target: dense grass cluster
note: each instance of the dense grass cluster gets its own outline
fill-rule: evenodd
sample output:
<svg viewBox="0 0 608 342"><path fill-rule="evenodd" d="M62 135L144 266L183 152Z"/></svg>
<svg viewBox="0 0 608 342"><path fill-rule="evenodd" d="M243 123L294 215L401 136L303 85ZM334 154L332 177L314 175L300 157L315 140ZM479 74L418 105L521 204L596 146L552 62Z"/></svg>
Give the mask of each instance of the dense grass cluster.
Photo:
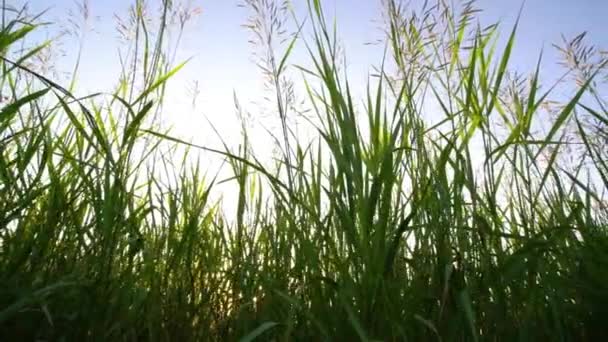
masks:
<svg viewBox="0 0 608 342"><path fill-rule="evenodd" d="M0 339L6 341L47 340L153 341L310 340L366 341L593 340L607 333L605 321L608 316L608 209L604 194L608 188L608 114L601 89L605 63L577 38L562 48L572 75L570 99L554 98L553 88L541 89L540 66L524 81L509 77L509 61L516 39L516 27L501 41L498 26L478 27L472 2L453 7L440 0L413 11L392 0L384 0L387 56L368 86L367 98L353 98L337 43L337 30L328 24L319 0L309 1L307 21L295 22L299 32L278 51L272 37L281 32L287 4L249 0L243 4L254 12L248 26L265 52L261 64L268 80L281 129L275 141L282 151L274 165L263 165L255 155L244 127L239 149L196 146L173 137L158 124L165 86L180 67L172 67L164 39L173 5L165 1L156 29L144 17L143 2L138 0L132 10L133 54L124 63L122 78L114 92L80 97L36 71L34 60L48 44L25 48L24 40L38 25L22 12L8 12L0 34L2 104L0 114ZM226 160L234 176L227 179L207 178L192 157L177 166L171 152L187 145L191 157L198 148ZM291 132L294 84L302 84L311 112L304 118L317 134L310 144ZM211 196L219 182L235 183L239 190L234 216ZM289 56L296 47L308 49L310 66L290 66ZM286 70L302 72L296 82Z"/></svg>

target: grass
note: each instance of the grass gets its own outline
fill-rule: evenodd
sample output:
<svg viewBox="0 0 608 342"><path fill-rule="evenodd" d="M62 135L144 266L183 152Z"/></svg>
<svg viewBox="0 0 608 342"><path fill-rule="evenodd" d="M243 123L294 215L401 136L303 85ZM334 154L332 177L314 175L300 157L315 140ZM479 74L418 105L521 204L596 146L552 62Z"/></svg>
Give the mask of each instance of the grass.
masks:
<svg viewBox="0 0 608 342"><path fill-rule="evenodd" d="M363 99L353 98L347 74L342 68L335 27L329 25L319 0L308 1L308 21L297 24L299 35L282 46L271 39L280 32L288 9L272 1L250 1L244 3L254 14L247 27L258 36L268 80L281 130L275 141L282 151L271 166L258 161L243 124L241 148L197 146L176 138L158 124L165 87L182 65L172 66L167 44L168 19L174 9L165 1L157 29L151 29L138 0L132 10L132 54L123 62L122 80L113 92L77 98L57 83L36 72L31 63L48 43L28 49L17 48L38 25L23 12L8 12L0 36L3 69L0 88L7 97L0 111L0 339L5 340L282 341L301 340L387 341L400 340L476 341L595 340L607 334L604 319L608 313L608 234L606 139L607 110L600 83L606 64L577 38L563 48L569 70L571 97L554 105L554 88L541 88L541 61L526 81L509 76L509 58L516 43L517 26L501 41L498 26L477 27L473 2L453 7L441 1L418 9L417 16L396 1L384 0L387 54ZM290 131L288 117L295 105L289 93L293 82L303 85L312 114L305 118L317 135L309 144ZM205 176L198 163L175 163L175 149L186 146L190 155L201 149L226 160L234 176L226 180ZM235 215L229 217L212 195L221 182L236 183L238 194ZM308 50L310 65L295 67L288 62L295 45ZM300 81L290 81L286 72L289 68L303 72ZM188 17L183 13L180 30Z"/></svg>

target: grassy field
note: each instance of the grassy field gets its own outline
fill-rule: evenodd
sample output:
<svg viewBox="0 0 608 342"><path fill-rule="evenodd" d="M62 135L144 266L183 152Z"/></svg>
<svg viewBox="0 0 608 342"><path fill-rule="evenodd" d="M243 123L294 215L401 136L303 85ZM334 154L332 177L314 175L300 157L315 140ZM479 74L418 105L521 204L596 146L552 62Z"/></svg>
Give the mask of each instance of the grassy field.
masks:
<svg viewBox="0 0 608 342"><path fill-rule="evenodd" d="M105 93L75 98L75 83L62 84L43 75L36 56L54 42L33 45L24 43L45 19L5 10L0 40L2 102L0 112L0 340L7 341L433 341L593 341L607 335L608 299L608 111L602 88L606 83L606 57L585 45L582 35L561 46L566 72L558 97L551 83L541 86L542 53L537 52L539 67L520 79L511 74L509 60L518 36L517 27L478 27L474 3L451 7L442 1L419 8L416 16L394 1L385 1L386 58L370 80L365 97L354 99L337 42L339 33L317 0L309 0L307 21L292 19L301 30L277 51L271 41L290 15L275 1L244 1L252 16L247 24L264 56L260 63L272 92L277 127L275 163L261 163L243 124L240 147L197 146L176 138L161 126L163 94L182 65L171 65L165 35L173 9L167 1L152 29L138 1L132 10L132 52L116 88ZM289 125L295 113L291 83L304 90L310 115L299 118L315 129L315 138L310 143L292 132ZM224 160L232 175L226 179L210 177L195 159L198 149ZM222 209L214 194L220 183L234 184L238 192L234 214ZM296 47L309 53L308 66L293 66L289 56ZM174 161L177 149L189 150L184 162ZM186 14L175 25L185 26ZM290 69L303 75L290 78Z"/></svg>

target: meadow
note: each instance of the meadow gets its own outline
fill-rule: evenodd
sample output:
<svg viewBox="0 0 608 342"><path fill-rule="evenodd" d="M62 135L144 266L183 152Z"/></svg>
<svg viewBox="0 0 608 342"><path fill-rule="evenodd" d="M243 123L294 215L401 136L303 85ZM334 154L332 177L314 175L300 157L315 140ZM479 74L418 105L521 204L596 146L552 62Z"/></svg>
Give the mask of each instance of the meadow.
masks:
<svg viewBox="0 0 608 342"><path fill-rule="evenodd" d="M608 104L605 92L608 54L586 43L584 35L567 39L560 47L564 74L556 84L544 84L540 71L545 61L540 50L534 54L538 67L521 77L510 71L510 58L520 32L514 27L478 25L475 2L431 1L413 10L395 0L384 0L385 41L376 47L386 53L369 79L364 97L355 98L339 44L340 23L333 22L320 0L308 0L306 19L290 15L289 2L247 0L242 3L252 14L246 25L261 52L259 64L268 86L277 130L272 133L277 148L270 163L256 153L244 122L237 145L199 146L176 136L162 125L164 94L187 61L174 61L165 36L171 25L182 30L190 16L165 0L158 12L143 10L144 1L136 0L130 13L131 55L121 62L122 74L113 90L76 97L78 83L55 80L43 71L40 56L54 41L32 44L28 39L46 19L4 4L0 45L0 341L592 341L607 336L608 298ZM206 172L198 150L225 162L228 177ZM225 209L216 188L229 183L236 192L233 212ZM311 127L312 139L302 138L291 129L294 117ZM298 48L308 55L307 65L291 64L290 56ZM284 27L296 27L280 46L273 43ZM293 89L304 89L305 104L294 102Z"/></svg>

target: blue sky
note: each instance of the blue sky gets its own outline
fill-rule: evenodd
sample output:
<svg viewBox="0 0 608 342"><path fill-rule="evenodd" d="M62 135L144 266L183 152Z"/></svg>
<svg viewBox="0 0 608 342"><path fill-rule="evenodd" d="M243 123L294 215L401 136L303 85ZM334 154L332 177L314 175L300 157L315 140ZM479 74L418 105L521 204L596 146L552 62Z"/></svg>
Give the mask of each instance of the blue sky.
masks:
<svg viewBox="0 0 608 342"><path fill-rule="evenodd" d="M237 94L244 107L251 112L256 112L256 100L262 97L260 72L252 62L251 47L247 42L249 34L242 26L248 14L246 9L237 7L238 0L193 0L194 5L202 7L203 13L186 30L178 56L179 61L192 58L185 68L173 81L170 103L164 119L175 127L177 135L207 144L210 134L200 134L208 131L208 119L221 131L230 131L235 125L234 117L233 92ZM531 70L534 66L541 48L545 48L545 60L543 71L549 78L559 70L555 66L555 53L550 44L560 41L560 34L571 37L583 31L589 31L589 41L603 48L608 47L608 25L603 17L608 13L608 0L528 0L525 4L511 66L520 70ZM340 40L345 46L349 64L349 76L354 83L363 86L372 65L378 65L382 56L382 47L365 45L383 36L379 30L380 0L323 0L326 13L337 15ZM114 14L124 13L131 2L127 0L89 0L95 32L87 33L79 79L79 88L83 93L110 89L118 75L117 45ZM503 36L507 36L516 18L521 4L520 0L479 0L476 6L484 10L480 17L482 25L501 21ZM75 8L75 0L29 0L31 7L35 10L50 9L45 18L56 23L50 29L55 29L66 20L69 10ZM75 57L76 44L66 44L65 49L67 55L59 60L57 65L61 69L68 70ZM192 108L187 89L194 81L198 81L200 93L196 108ZM303 8L304 0L294 0L296 8Z"/></svg>
<svg viewBox="0 0 608 342"><path fill-rule="evenodd" d="M248 15L247 9L237 7L239 0L193 0L203 11L201 16L187 28L177 57L178 61L192 58L171 82L162 120L173 127L172 134L199 144L221 148L220 142L209 123L214 125L229 145L236 146L240 140L240 127L235 114L233 94L237 95L243 108L254 116L259 112L259 100L264 96L260 71L252 60L251 47L248 43L249 34L242 26ZM556 54L551 44L560 41L561 33L570 38L584 31L589 31L588 40L601 48L608 49L608 26L604 18L608 11L608 0L527 0L521 20L510 67L525 72L534 69L541 48L546 49L542 72L546 79L556 79L559 69L555 66ZM380 65L384 47L365 45L382 37L379 27L380 0L322 0L326 13L337 16L339 38L345 49L348 61L350 83L362 90L373 65ZM125 13L131 0L89 0L94 31L87 33L78 80L78 95L111 90L118 78L118 46L114 15ZM479 0L476 5L483 10L479 18L483 26L500 20L502 37L507 37L515 21L521 4L520 0ZM76 8L74 0L28 0L33 12L49 9L44 19L55 23L47 28L48 32L56 31L66 23L70 9ZM75 42L66 41L63 46L66 55L58 58L56 65L59 70L71 71L77 49ZM258 156L273 145L264 128L258 127L251 136ZM199 84L200 95L194 108L187 90L196 80ZM205 162L203 169L213 174L219 165L214 163L214 159L201 156ZM229 209L236 192L223 191L225 209ZM303 9L304 0L293 0L297 8ZM257 126L265 125L270 121L260 118ZM302 51L295 62L301 63ZM416 3L423 0L409 0ZM500 51L505 44L499 44ZM154 3L161 0L148 0ZM226 183L222 187L232 186Z"/></svg>

